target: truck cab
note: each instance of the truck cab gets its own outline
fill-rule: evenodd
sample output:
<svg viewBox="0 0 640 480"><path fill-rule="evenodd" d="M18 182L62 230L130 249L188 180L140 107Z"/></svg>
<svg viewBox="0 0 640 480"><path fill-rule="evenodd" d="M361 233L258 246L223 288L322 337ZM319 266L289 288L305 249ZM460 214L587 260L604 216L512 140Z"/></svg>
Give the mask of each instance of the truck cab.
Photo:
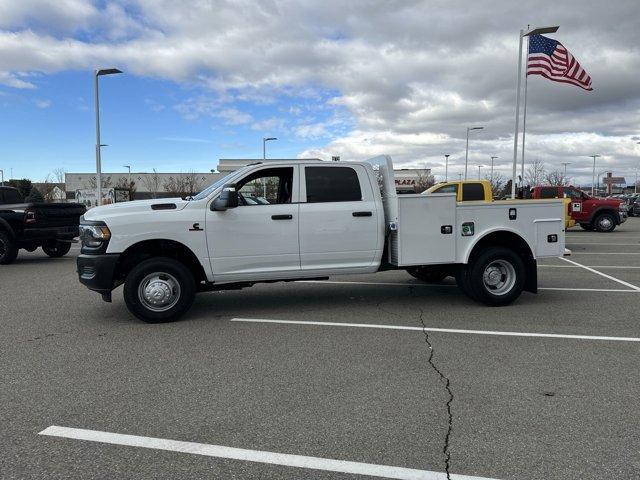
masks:
<svg viewBox="0 0 640 480"><path fill-rule="evenodd" d="M460 181L452 181L442 182L435 185L426 190L423 194L446 193L455 193L457 202L482 200L487 201L492 201L493 197L491 183L486 180L462 180Z"/></svg>
<svg viewBox="0 0 640 480"><path fill-rule="evenodd" d="M579 189L573 186L536 186L531 189L531 198L538 199L569 198L571 201L569 208L570 215L584 230L595 230L599 232L612 232L619 225L623 224L627 219L627 210L624 200L610 198L604 199L591 196Z"/></svg>
<svg viewBox="0 0 640 480"><path fill-rule="evenodd" d="M458 202L452 193L396 195L391 157L381 156L365 162L325 162L318 160L293 160L250 164L232 173L191 198L138 201L98 207L87 212L80 223L82 250L77 262L80 282L110 302L112 291L121 284L128 309L146 323L175 320L189 309L196 292L244 288L262 282L325 279L333 275L373 273L391 269L403 269L428 282L432 270L455 276L462 291L476 301L495 306L508 305L524 290L537 291L536 259L564 254L564 234L562 202Z"/></svg>

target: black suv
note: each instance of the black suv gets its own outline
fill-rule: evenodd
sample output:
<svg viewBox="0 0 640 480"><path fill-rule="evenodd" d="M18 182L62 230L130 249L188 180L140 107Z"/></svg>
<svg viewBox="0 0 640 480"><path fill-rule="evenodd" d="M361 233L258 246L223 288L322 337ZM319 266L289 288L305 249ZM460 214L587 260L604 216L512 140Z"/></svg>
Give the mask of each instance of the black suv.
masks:
<svg viewBox="0 0 640 480"><path fill-rule="evenodd" d="M86 210L86 206L76 203L26 203L16 188L0 186L0 265L14 262L20 248L30 251L35 251L40 246L49 257L60 257L69 252L73 239L79 235L79 220Z"/></svg>

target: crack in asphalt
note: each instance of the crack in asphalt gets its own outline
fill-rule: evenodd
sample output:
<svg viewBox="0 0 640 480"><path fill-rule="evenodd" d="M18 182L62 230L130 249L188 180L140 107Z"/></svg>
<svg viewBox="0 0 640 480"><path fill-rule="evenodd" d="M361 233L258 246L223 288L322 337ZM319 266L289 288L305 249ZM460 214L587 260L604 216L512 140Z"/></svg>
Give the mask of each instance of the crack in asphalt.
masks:
<svg viewBox="0 0 640 480"><path fill-rule="evenodd" d="M453 419L451 405L454 399L454 396L450 386L450 381L448 377L444 375L438 366L434 362L433 358L435 353L434 348L428 333L426 325L424 321L424 310L420 307L420 313L419 317L422 327L422 331L425 338L425 342L429 349L429 355L427 360L429 364L439 377L440 381L443 382L449 397L446 406L448 418L447 432L446 433L443 448L443 453L445 461L445 471L447 480L451 480L450 467L451 462L450 441L452 430ZM414 291L414 287L409 287L410 296L413 296Z"/></svg>

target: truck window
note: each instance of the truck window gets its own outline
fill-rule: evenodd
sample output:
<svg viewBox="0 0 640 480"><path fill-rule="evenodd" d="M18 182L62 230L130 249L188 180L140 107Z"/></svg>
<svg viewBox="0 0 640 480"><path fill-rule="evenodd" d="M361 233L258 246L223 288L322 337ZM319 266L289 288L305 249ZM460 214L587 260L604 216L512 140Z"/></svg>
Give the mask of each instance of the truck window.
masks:
<svg viewBox="0 0 640 480"><path fill-rule="evenodd" d="M555 187L541 187L540 192L540 198L545 199L559 198L558 197L558 189Z"/></svg>
<svg viewBox="0 0 640 480"><path fill-rule="evenodd" d="M306 193L308 203L358 201L362 201L362 195L358 178L356 171L350 167L305 167Z"/></svg>
<svg viewBox="0 0 640 480"><path fill-rule="evenodd" d="M457 184L453 184L451 185L446 185L436 189L431 193L453 193L457 194L458 188Z"/></svg>
<svg viewBox="0 0 640 480"><path fill-rule="evenodd" d="M569 198L578 199L582 197L581 192L573 188L567 187L563 187L563 191L567 198Z"/></svg>
<svg viewBox="0 0 640 480"><path fill-rule="evenodd" d="M238 182L236 186L239 193L239 203L243 206L248 206L291 203L293 178L293 167L284 167L282 168L272 168L260 170L249 175Z"/></svg>
<svg viewBox="0 0 640 480"><path fill-rule="evenodd" d="M484 188L482 184L478 183L464 183L462 186L462 201L469 201L484 200Z"/></svg>

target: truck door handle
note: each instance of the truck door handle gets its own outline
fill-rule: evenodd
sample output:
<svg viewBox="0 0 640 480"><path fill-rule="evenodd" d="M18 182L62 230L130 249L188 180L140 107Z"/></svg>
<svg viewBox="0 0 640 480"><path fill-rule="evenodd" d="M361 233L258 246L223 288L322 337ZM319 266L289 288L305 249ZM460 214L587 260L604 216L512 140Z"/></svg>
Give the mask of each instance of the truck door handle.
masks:
<svg viewBox="0 0 640 480"><path fill-rule="evenodd" d="M293 215L289 214L283 214L279 215L272 215L271 218L273 220L291 220L293 217Z"/></svg>
<svg viewBox="0 0 640 480"><path fill-rule="evenodd" d="M352 216L357 217L370 217L372 216L372 212L370 211L358 211L352 213Z"/></svg>

